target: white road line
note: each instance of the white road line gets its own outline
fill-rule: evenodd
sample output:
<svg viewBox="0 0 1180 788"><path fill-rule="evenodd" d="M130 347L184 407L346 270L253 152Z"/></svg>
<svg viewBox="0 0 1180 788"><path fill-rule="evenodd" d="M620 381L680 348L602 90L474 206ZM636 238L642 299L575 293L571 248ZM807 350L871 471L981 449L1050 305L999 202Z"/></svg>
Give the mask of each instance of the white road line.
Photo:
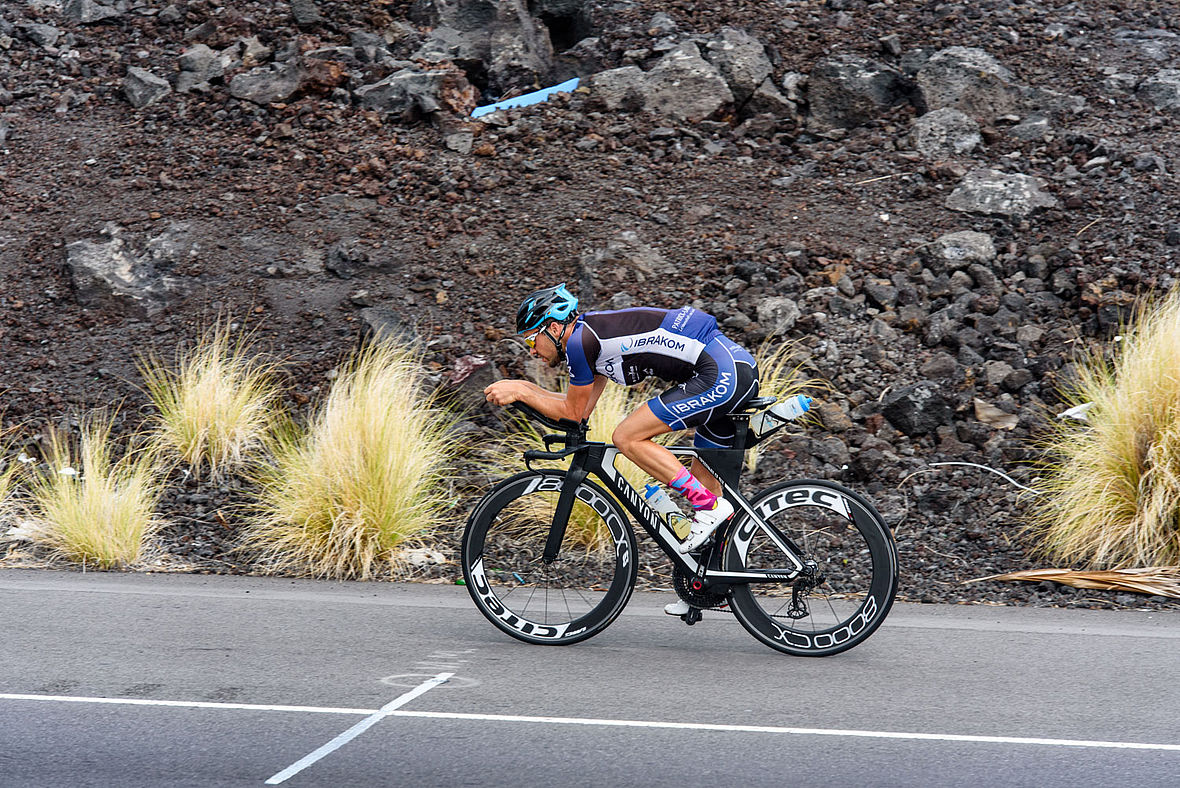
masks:
<svg viewBox="0 0 1180 788"><path fill-rule="evenodd" d="M1180 752L1180 744L1128 742L905 732L668 722L654 721L507 715L397 710L401 706L454 676L444 672L428 680L379 709L229 703L0 693L0 700L18 700L215 709L368 715L366 719L300 761L268 780L267 784L277 784L355 737L386 716L442 719L668 729L870 738L1071 747L1148 750Z"/></svg>
<svg viewBox="0 0 1180 788"><path fill-rule="evenodd" d="M0 693L0 700L18 700L125 705L179 707L197 708L317 713L329 713L363 715L373 714L380 710L350 708L232 703L121 698L112 698Z"/></svg>
<svg viewBox="0 0 1180 788"><path fill-rule="evenodd" d="M398 708L423 694L434 687L445 682L455 674L452 673L441 673L403 694L316 750L266 780L266 785L275 785L283 782L355 738L381 720L394 713Z"/></svg>
<svg viewBox="0 0 1180 788"><path fill-rule="evenodd" d="M582 718L548 717L418 711L396 711L389 716L447 719L625 727L784 734L960 742L1014 744L1066 747L1077 747L1180 751L1180 744L1168 744L993 736L808 728L716 724Z"/></svg>

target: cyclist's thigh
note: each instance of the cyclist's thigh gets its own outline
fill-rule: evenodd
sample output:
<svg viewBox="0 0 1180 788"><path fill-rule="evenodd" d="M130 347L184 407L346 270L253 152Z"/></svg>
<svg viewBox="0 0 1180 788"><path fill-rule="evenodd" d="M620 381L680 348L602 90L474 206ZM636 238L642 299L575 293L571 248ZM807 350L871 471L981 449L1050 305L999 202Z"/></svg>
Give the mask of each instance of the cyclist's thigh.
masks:
<svg viewBox="0 0 1180 788"><path fill-rule="evenodd" d="M710 425L713 438L723 438L727 433L732 440L733 433L732 422L726 415L757 393L757 370L753 359L748 352L723 336L718 336L707 344L698 361L692 377L649 401L649 405L655 415L674 429L698 428L698 432L703 425ZM709 439L703 446L719 446L723 444Z"/></svg>
<svg viewBox="0 0 1180 788"><path fill-rule="evenodd" d="M736 437L736 426L728 414L753 397L757 396L759 384L754 367L739 361L736 365L736 378L738 382L735 395L723 413L715 411L711 418L696 427L693 445L697 448L739 448L734 445Z"/></svg>

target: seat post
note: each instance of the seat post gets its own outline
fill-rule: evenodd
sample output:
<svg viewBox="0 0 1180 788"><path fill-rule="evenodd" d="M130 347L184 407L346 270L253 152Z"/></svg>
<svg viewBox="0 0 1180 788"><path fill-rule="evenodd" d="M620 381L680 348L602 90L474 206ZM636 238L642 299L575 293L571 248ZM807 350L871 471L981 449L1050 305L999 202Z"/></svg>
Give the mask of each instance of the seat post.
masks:
<svg viewBox="0 0 1180 788"><path fill-rule="evenodd" d="M725 484L737 490L743 466L745 454L750 444L749 421L756 411L768 407L778 401L774 396L752 398L728 415L735 425L734 449L701 449L697 452L714 469Z"/></svg>

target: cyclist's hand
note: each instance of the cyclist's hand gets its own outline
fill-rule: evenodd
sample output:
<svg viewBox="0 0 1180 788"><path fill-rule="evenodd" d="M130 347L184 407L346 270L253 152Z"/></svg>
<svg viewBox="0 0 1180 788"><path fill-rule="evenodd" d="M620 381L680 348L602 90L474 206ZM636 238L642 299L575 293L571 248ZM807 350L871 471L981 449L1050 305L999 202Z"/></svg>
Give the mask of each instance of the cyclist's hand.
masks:
<svg viewBox="0 0 1180 788"><path fill-rule="evenodd" d="M493 383L486 387L484 391L485 395L487 401L495 405L506 406L516 401L520 398L520 388L517 384L517 381L507 380L501 380Z"/></svg>

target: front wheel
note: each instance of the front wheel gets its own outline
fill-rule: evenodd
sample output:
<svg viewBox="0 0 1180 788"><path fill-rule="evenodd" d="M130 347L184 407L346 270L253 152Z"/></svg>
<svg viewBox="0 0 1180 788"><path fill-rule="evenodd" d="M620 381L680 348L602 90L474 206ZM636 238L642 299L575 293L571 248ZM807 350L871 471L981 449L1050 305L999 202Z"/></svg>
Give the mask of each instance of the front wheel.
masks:
<svg viewBox="0 0 1180 788"><path fill-rule="evenodd" d="M883 621L893 603L898 583L897 555L890 529L868 501L840 485L823 480L802 480L773 485L752 498L751 507L766 524L740 514L724 547L723 562L727 571L767 573L767 581L732 586L730 603L736 617L751 634L770 647L789 654L803 656L827 656L847 650L869 637ZM807 566L793 581L778 580L794 568L780 545L789 544Z"/></svg>
<svg viewBox="0 0 1180 788"><path fill-rule="evenodd" d="M546 564L543 553L566 475L560 471L524 472L501 483L481 501L467 522L460 556L467 588L479 610L491 622L510 636L534 644L565 645L584 640L603 630L619 615L631 594L637 576L635 535L619 506L601 487L585 479L576 489L575 498L557 560Z"/></svg>

